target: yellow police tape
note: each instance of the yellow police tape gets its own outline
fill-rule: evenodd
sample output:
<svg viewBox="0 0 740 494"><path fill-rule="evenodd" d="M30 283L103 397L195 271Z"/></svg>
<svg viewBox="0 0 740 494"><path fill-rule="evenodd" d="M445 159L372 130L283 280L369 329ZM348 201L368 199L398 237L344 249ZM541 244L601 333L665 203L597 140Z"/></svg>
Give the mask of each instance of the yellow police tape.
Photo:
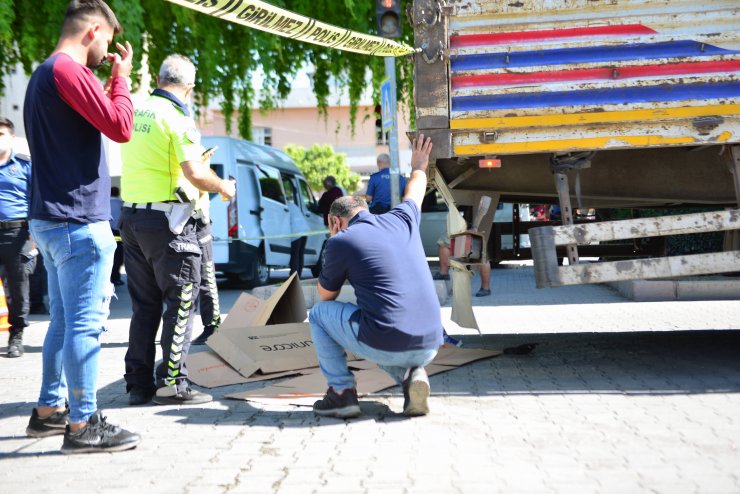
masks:
<svg viewBox="0 0 740 494"><path fill-rule="evenodd" d="M399 56L415 53L417 50L407 44L376 36L356 32L321 22L271 5L259 0L166 0L166 1L236 23L277 35L326 47L375 56Z"/></svg>
<svg viewBox="0 0 740 494"><path fill-rule="evenodd" d="M285 234L250 237L228 238L224 239L219 237L213 236L213 243L228 243L234 241L248 241L270 239L286 238L295 237L312 236L322 234L328 234L330 230L326 229L315 230Z"/></svg>

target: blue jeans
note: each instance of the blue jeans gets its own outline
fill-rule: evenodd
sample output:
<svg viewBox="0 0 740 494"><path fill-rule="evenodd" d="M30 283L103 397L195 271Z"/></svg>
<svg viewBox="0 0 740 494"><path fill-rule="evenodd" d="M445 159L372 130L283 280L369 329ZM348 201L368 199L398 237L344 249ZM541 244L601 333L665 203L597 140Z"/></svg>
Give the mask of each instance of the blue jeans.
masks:
<svg viewBox="0 0 740 494"><path fill-rule="evenodd" d="M63 406L67 397L70 405L70 422L79 423L87 421L97 409L96 397L100 346L99 337L109 313L109 305L113 290L110 277L116 245L108 221L85 224L38 220L31 220L32 235L45 260L48 279L50 314L51 319L43 345L42 358L43 368L42 383L38 405L52 407Z"/></svg>
<svg viewBox="0 0 740 494"><path fill-rule="evenodd" d="M388 373L398 384L402 383L406 370L410 368L428 365L436 355L438 349L401 351L397 352L379 350L358 341L359 323L350 320L350 316L359 309L355 304L330 301L317 303L309 312L309 320L313 342L318 356L320 367L330 386L338 393L348 388L352 388L356 385L354 376L348 369L345 349L357 356L377 363L379 367Z"/></svg>

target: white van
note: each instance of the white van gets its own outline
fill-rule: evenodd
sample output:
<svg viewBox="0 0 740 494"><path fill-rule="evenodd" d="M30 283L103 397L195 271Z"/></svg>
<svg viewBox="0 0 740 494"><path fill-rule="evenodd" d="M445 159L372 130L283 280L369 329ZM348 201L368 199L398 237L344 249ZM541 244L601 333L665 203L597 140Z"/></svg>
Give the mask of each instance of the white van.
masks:
<svg viewBox="0 0 740 494"><path fill-rule="evenodd" d="M269 281L270 269L288 267L290 259L290 243L296 237L291 237L289 212L286 197L294 197L309 226L309 231L304 260L305 267L310 268L314 276L318 276L321 267L324 243L328 237L318 205L306 180L291 158L280 150L231 137L204 137L202 141L206 148L219 147L211 159L211 167L221 178L233 178L236 182L236 196L230 201L223 201L218 194L211 194L210 215L212 220L214 260L217 271L231 280L244 283L250 287L264 285Z"/></svg>

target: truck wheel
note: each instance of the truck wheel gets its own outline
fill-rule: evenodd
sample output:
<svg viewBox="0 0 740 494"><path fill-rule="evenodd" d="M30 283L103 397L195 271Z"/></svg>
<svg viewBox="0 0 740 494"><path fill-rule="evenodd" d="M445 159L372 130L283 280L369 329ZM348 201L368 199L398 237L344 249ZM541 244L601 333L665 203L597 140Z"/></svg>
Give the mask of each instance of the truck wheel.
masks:
<svg viewBox="0 0 740 494"><path fill-rule="evenodd" d="M322 247L321 253L316 265L312 266L311 267L311 272L313 277L318 278L324 265L324 249L325 243Z"/></svg>
<svg viewBox="0 0 740 494"><path fill-rule="evenodd" d="M251 269L251 279L244 281L248 288L266 285L269 281L270 277L270 268L266 263L264 254L261 249L257 253L257 254L253 259Z"/></svg>

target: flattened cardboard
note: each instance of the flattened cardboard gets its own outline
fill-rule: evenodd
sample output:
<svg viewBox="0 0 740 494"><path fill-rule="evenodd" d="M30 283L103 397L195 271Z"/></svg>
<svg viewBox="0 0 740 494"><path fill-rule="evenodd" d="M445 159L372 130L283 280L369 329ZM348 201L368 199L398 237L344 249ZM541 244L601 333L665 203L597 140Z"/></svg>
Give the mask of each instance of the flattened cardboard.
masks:
<svg viewBox="0 0 740 494"><path fill-rule="evenodd" d="M188 378L197 385L208 388L212 388L231 385L270 380L288 376L292 376L304 372L299 370L265 374L254 374L250 377L245 377L229 365L215 353L211 351L202 351L195 353L189 354L187 363L188 367Z"/></svg>
<svg viewBox="0 0 740 494"><path fill-rule="evenodd" d="M208 340L207 345L244 377L249 377L258 371L269 373L319 366L311 338L309 325L305 322L307 314L302 289L295 273L268 299L264 301L245 292L241 295L218 330Z"/></svg>
<svg viewBox="0 0 740 494"><path fill-rule="evenodd" d="M327 385L324 377L318 369L305 369L305 374L264 388L225 395L226 398L257 402L268 405L293 405L310 406L316 398L324 395ZM503 353L497 350L462 348L450 346L444 346L439 349L437 357L425 369L430 376L449 371L478 360L495 357ZM350 367L361 368L362 370L354 371L357 380L358 394L364 394L375 393L396 385L394 380L372 362L360 360L350 363Z"/></svg>

